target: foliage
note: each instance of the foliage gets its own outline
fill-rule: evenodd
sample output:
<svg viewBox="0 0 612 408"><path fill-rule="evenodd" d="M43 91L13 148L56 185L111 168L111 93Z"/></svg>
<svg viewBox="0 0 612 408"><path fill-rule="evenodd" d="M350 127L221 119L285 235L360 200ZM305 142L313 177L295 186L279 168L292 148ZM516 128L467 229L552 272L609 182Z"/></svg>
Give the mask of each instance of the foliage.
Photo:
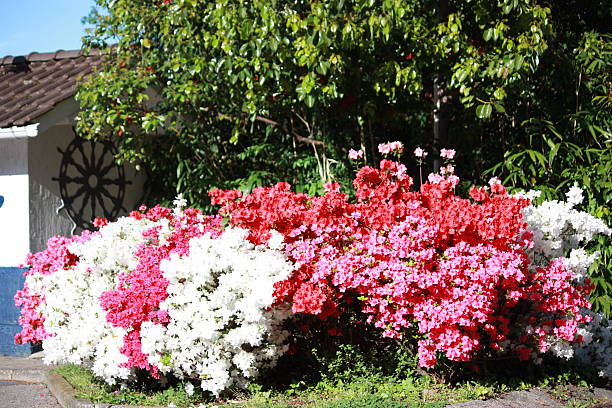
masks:
<svg viewBox="0 0 612 408"><path fill-rule="evenodd" d="M587 202L581 207L609 224L612 220L612 184L609 175L612 170L612 101L610 91L610 59L612 44L608 26L598 7L608 7L604 3L588 8L571 9L573 14L553 10L552 20L558 27L549 51L542 56L542 70L536 72L533 78L508 97L515 101L513 107L507 107L507 120L512 120L511 132L502 130L502 151L495 153L498 163L490 166L486 173L499 175L511 187L530 189L536 187L542 190L544 199L558 198L563 190L573 183L581 184L587 194ZM612 309L611 241L609 237L600 237L591 249L603 254L589 272L596 287L590 297L595 309L610 316ZM501 127L498 121L491 126Z"/></svg>
<svg viewBox="0 0 612 408"><path fill-rule="evenodd" d="M400 400L389 396L385 397L380 395L368 395L363 397L347 400L333 401L324 406L326 408L389 408L405 408L406 404Z"/></svg>
<svg viewBox="0 0 612 408"><path fill-rule="evenodd" d="M516 87L537 68L551 32L550 9L545 3L525 0L483 1L460 1L340 0L280 2L265 0L246 2L187 0L159 0L155 8L142 1L98 0L99 12L93 12L88 19L96 28L86 39L87 46L101 48L115 42L102 69L81 85L78 94L82 109L78 123L79 132L93 137L114 139L119 145L123 159L141 160L154 171L166 198L170 188L185 193L190 201L205 206L205 192L212 186L245 189L285 180L312 194L330 179L349 182L346 154L350 146L362 146L370 163L377 161L376 143L393 135L405 140L407 133L422 139L427 133L434 106L432 94L433 82L453 92L472 116L489 117L493 110L503 111L508 87Z"/></svg>

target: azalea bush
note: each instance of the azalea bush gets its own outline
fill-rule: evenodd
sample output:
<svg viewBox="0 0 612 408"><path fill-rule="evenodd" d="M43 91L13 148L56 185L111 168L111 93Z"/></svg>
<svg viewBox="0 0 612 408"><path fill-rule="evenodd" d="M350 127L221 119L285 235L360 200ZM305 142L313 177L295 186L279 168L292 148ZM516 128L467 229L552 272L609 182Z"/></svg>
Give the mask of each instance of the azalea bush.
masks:
<svg viewBox="0 0 612 408"><path fill-rule="evenodd" d="M531 205L523 210L524 216L533 234L534 245L528 251L532 267L543 265L556 259L561 261L566 269L572 273L574 282L588 282L588 272L599 257L599 251L587 252L584 246L597 235L611 235L612 230L601 221L587 213L576 209L584 200L583 190L575 185L567 193L566 201L552 200L545 201L538 205ZM603 314L582 310L592 319L586 326L578 329L577 334L582 341L577 345L558 339L551 341L551 350L558 356L568 359L574 356L580 363L597 368L601 377L612 378L612 324ZM535 191L526 194L536 199L541 192ZM532 331L532 327L528 326L526 331Z"/></svg>
<svg viewBox="0 0 612 408"><path fill-rule="evenodd" d="M574 355L610 376L610 337L607 322L589 311L588 294L592 287L584 272L598 255L583 251L595 234L611 234L611 230L599 220L574 208L583 194L577 187L570 190L567 202L549 202L533 207L529 194L510 195L496 178L484 187L471 187L468 199L456 195L458 180L453 168L454 151L443 149L444 165L438 174L430 174L418 191L402 163L384 158L378 168L363 166L354 179L355 203L334 183L325 184L326 193L317 197L292 192L288 183L256 188L248 196L234 190L212 190L211 201L220 207L217 215L207 217L178 198L174 209L161 207L143 208L115 222L97 221L100 230L69 238L54 237L45 251L28 256L25 288L15 296L22 309L22 332L17 335L16 342L43 341L46 362L70 362L90 366L95 374L110 383L133 379L136 373L147 373L154 378L170 376L199 382L202 389L216 395L231 387L245 387L262 369L274 366L281 355L295 353L293 342L309 328L302 323L315 318L326 326L325 336L338 337L365 324L381 338L403 339L416 345L419 366L433 369L440 360L462 362L503 357L540 362L544 352L569 359ZM399 157L403 147L401 142L379 145L380 154ZM358 151L350 151L351 159L362 160ZM415 153L421 161L427 153L418 148Z"/></svg>
<svg viewBox="0 0 612 408"><path fill-rule="evenodd" d="M27 262L32 266L26 274L25 288L16 294L16 303L22 307L22 332L17 335L16 342L43 341L46 363L70 362L90 366L95 374L110 383L127 380L137 369L146 370L156 379L163 373L200 380L203 389L216 394L233 384L244 385L247 378L255 375L261 366L271 365L286 349L284 342L287 335L279 325L290 313L286 307L271 308L274 283L287 277L293 268L280 250L255 245L243 239L247 231L231 228L221 231L219 217L204 217L198 209L173 210L155 207L143 212L135 212L110 224L100 220L100 230L67 239L59 237L51 239L45 251L28 257Z"/></svg>

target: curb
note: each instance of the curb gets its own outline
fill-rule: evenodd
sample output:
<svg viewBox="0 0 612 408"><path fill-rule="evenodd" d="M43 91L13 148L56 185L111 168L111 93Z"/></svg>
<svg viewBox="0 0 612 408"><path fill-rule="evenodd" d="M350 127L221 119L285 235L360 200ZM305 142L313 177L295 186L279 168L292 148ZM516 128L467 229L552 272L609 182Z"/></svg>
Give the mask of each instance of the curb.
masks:
<svg viewBox="0 0 612 408"><path fill-rule="evenodd" d="M126 405L116 404L94 403L86 399L76 398L76 392L72 387L62 376L51 371L49 371L46 376L45 381L49 389L63 408L166 408L168 407L152 406L146 406Z"/></svg>
<svg viewBox="0 0 612 408"><path fill-rule="evenodd" d="M86 399L76 398L76 392L68 382L60 375L50 371L46 375L45 381L49 389L63 408L166 408L168 407L143 406L97 403L93 403Z"/></svg>
<svg viewBox="0 0 612 408"><path fill-rule="evenodd" d="M55 397L63 408L88 408L99 407L88 400L76 398L76 392L68 382L61 376L53 372L49 371L46 375L45 382L51 392Z"/></svg>

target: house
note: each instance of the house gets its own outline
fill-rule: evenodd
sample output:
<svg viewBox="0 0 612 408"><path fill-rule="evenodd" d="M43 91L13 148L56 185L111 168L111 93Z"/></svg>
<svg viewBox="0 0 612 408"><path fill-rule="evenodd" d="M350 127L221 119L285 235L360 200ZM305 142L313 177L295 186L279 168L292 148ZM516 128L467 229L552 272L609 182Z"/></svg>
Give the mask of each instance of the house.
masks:
<svg viewBox="0 0 612 408"><path fill-rule="evenodd" d="M74 98L77 80L93 72L102 61L102 57L96 54L85 56L80 50L45 53L31 53L26 56L0 58L0 278L3 282L0 289L0 354L28 354L29 349L14 345L12 339L18 328L16 319L18 310L13 306L13 295L23 284L23 269L19 268L27 253L40 251L46 247L46 241L53 235L70 235L92 227L91 220L98 216L113 219L137 207L143 200L144 177L132 167L118 165L113 158L117 151L111 143L96 143L77 137L74 128L74 119L78 110L78 104Z"/></svg>

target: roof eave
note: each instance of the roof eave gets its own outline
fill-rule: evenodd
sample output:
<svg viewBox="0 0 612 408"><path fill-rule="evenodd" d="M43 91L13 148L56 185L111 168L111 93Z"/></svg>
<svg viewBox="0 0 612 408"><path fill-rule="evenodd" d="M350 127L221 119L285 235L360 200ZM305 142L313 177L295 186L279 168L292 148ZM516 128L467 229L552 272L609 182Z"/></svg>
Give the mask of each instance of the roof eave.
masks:
<svg viewBox="0 0 612 408"><path fill-rule="evenodd" d="M36 123L23 126L15 126L4 128L0 128L0 140L7 139L23 139L32 138L38 136L38 129L39 123Z"/></svg>

